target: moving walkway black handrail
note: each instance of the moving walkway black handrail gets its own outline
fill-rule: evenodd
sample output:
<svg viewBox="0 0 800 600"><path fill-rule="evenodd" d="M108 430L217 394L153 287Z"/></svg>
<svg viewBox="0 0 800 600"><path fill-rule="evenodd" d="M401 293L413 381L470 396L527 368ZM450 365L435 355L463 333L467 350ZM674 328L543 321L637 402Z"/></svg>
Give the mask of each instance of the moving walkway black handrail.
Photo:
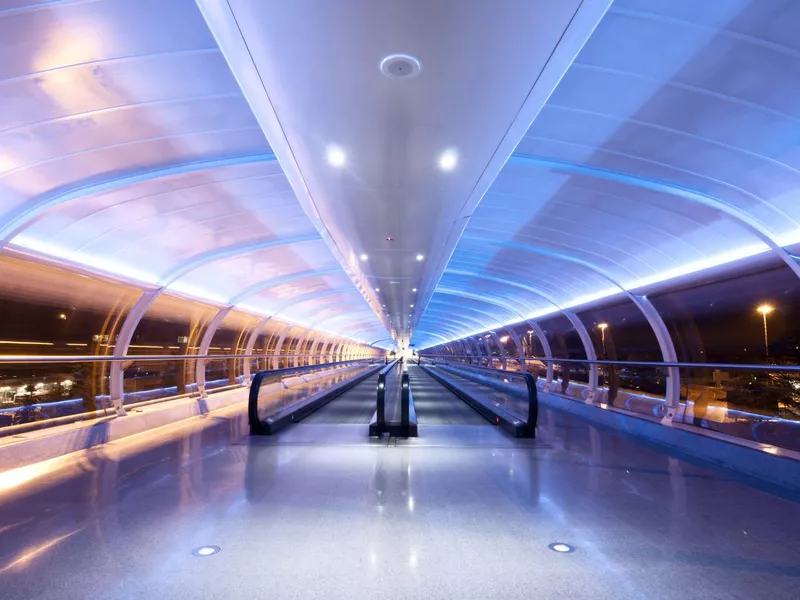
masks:
<svg viewBox="0 0 800 600"><path fill-rule="evenodd" d="M411 396L409 376L407 372L404 372L401 377L401 427L406 437L408 437L410 425L410 412Z"/></svg>
<svg viewBox="0 0 800 600"><path fill-rule="evenodd" d="M368 364L375 359L356 359L338 362L310 365L269 370L258 371L253 378L250 388L248 403L248 415L251 426L260 422L258 414L258 402L261 385L264 379L268 377L278 377L282 378L288 375L329 368L334 367L341 367L354 364Z"/></svg>
<svg viewBox="0 0 800 600"><path fill-rule="evenodd" d="M454 362L450 362L446 360L441 361L446 365L454 368L465 367L465 370L475 370L489 372L495 375L500 373L505 377L512 376L516 376L524 378L526 387L526 397L528 404L528 417L527 424L530 430L534 430L538 421L538 390L536 386L536 380L534 376L527 372L522 372L510 371L477 365Z"/></svg>
<svg viewBox="0 0 800 600"><path fill-rule="evenodd" d="M378 374L377 394L376 403L376 423L379 431L383 431L385 428L385 404L386 382L386 377L394 368L399 363L399 359L395 359L384 367Z"/></svg>

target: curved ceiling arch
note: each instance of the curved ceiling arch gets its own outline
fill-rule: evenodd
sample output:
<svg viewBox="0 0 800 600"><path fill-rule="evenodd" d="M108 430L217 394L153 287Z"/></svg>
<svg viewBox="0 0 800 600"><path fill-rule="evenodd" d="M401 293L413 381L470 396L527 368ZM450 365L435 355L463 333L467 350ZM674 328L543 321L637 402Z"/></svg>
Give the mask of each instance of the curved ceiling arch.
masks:
<svg viewBox="0 0 800 600"><path fill-rule="evenodd" d="M774 252L800 277L800 264L776 240L776 235L765 225L744 211L722 200L700 192L669 183L653 180L626 173L607 170L576 163L572 163L541 157L513 154L509 160L513 164L523 164L541 167L568 174L577 174L640 188L673 196L714 209L734 220L768 246ZM766 206L778 211L775 207L766 202ZM784 218L790 218L779 211Z"/></svg>
<svg viewBox="0 0 800 600"><path fill-rule="evenodd" d="M8 243L32 221L58 205L93 195L117 190L132 185L177 175L237 165L276 161L275 155L271 153L230 157L213 160L204 160L192 163L185 163L123 176L110 178L103 181L80 184L69 190L56 192L32 199L23 206L2 216L0 228L0 246Z"/></svg>

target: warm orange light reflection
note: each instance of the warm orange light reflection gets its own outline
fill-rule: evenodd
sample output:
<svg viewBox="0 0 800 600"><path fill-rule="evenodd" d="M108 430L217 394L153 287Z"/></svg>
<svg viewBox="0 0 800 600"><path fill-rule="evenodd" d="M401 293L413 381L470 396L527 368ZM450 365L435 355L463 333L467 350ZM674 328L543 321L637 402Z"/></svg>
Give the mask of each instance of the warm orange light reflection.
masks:
<svg viewBox="0 0 800 600"><path fill-rule="evenodd" d="M10 562L0 569L0 573L16 570L26 567L32 560L41 555L61 542L79 532L82 529L80 528L69 533L53 538L34 547L25 550Z"/></svg>

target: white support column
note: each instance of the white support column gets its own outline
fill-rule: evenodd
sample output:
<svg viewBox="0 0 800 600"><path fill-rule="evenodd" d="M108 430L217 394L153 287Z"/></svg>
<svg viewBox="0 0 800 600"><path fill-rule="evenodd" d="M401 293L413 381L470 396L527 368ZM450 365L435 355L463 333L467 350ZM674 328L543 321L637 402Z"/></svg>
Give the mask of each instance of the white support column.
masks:
<svg viewBox="0 0 800 600"><path fill-rule="evenodd" d="M500 340L498 335L495 333L490 333L492 339L495 343L500 351L501 365L503 370L507 370L507 357L504 345Z"/></svg>
<svg viewBox="0 0 800 600"><path fill-rule="evenodd" d="M546 363L546 380L543 391L548 392L552 390L554 371L553 355L551 346L542 328L537 322L529 321L528 323L535 335L539 340L542 346L546 359L548 359Z"/></svg>
<svg viewBox="0 0 800 600"><path fill-rule="evenodd" d="M518 354L518 358L521 359L525 357L524 348L519 337L516 333L512 327L507 327L506 331L513 342L517 350ZM527 371L526 367L526 363L522 360L518 360L519 365L521 371Z"/></svg>
<svg viewBox="0 0 800 600"><path fill-rule="evenodd" d="M198 350L198 358L196 362L195 378L201 400L206 398L207 394L205 388L206 380L205 373L206 359L213 337L223 320L233 308L231 306L220 309L210 322L205 331L200 343Z"/></svg>
<svg viewBox="0 0 800 600"><path fill-rule="evenodd" d="M344 346L344 350L342 360L346 361L350 359L352 350L353 342L348 342L346 341Z"/></svg>
<svg viewBox="0 0 800 600"><path fill-rule="evenodd" d="M301 355L305 344L308 337L311 333L311 328L307 328L302 336L298 340L293 351L295 356L292 361L294 367L299 367L302 360Z"/></svg>
<svg viewBox="0 0 800 600"><path fill-rule="evenodd" d="M655 335L665 362L677 362L678 358L672 338L666 325L655 307L647 297L628 294L647 319ZM667 409L662 419L663 424L671 426L679 405L681 384L680 379L680 369L676 367L667 367L667 384L666 393Z"/></svg>
<svg viewBox="0 0 800 600"><path fill-rule="evenodd" d="M594 344L588 331L584 324L575 313L568 311L562 313L569 319L580 338L586 354L587 360L592 361L597 361L597 356ZM588 405L594 403L598 394L598 367L596 362L590 362L589 367L589 392L585 401Z"/></svg>
<svg viewBox="0 0 800 600"><path fill-rule="evenodd" d="M471 353L476 359L479 366L481 365L482 361L482 354L479 348L478 342L471 337L469 337L464 339L464 341L470 348L472 352ZM470 363L472 362L470 359Z"/></svg>
<svg viewBox="0 0 800 600"><path fill-rule="evenodd" d="M253 354L254 347L259 335L271 318L267 317L260 320L253 329L247 341L244 353L245 355L249 355ZM251 377L251 359L245 357L243 367L243 378L245 386L249 384Z"/></svg>
<svg viewBox="0 0 800 600"><path fill-rule="evenodd" d="M279 364L280 358L275 358L281 354L284 341L290 331L294 326L290 324L287 324L284 329L280 336L276 345L274 354L270 362L270 369L275 369L279 368Z"/></svg>
<svg viewBox="0 0 800 600"><path fill-rule="evenodd" d="M315 337L309 349L309 364L318 364L321 362L315 354L320 346L320 342L324 342L324 337L320 335L320 336ZM315 359L317 363L312 363Z"/></svg>
<svg viewBox="0 0 800 600"><path fill-rule="evenodd" d="M341 355L343 351L344 344L344 340L339 339L334 346L330 362L339 362Z"/></svg>
<svg viewBox="0 0 800 600"><path fill-rule="evenodd" d="M128 313L115 343L113 357L118 358L126 356L135 331L144 315L164 289L158 289L144 292ZM124 372L125 364L121 361L116 361L111 364L110 375L110 398L118 416L125 416L126 412L123 405L124 397Z"/></svg>

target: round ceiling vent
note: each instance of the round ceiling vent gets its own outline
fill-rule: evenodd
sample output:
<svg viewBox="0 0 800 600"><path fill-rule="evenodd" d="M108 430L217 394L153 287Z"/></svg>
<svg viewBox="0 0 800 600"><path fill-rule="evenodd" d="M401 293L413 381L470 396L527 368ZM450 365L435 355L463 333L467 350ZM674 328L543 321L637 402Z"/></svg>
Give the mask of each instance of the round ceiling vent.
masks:
<svg viewBox="0 0 800 600"><path fill-rule="evenodd" d="M412 56L400 54L396 54L388 56L381 61L380 66L382 73L388 77L393 78L406 79L415 77L420 72L421 68L420 62Z"/></svg>

